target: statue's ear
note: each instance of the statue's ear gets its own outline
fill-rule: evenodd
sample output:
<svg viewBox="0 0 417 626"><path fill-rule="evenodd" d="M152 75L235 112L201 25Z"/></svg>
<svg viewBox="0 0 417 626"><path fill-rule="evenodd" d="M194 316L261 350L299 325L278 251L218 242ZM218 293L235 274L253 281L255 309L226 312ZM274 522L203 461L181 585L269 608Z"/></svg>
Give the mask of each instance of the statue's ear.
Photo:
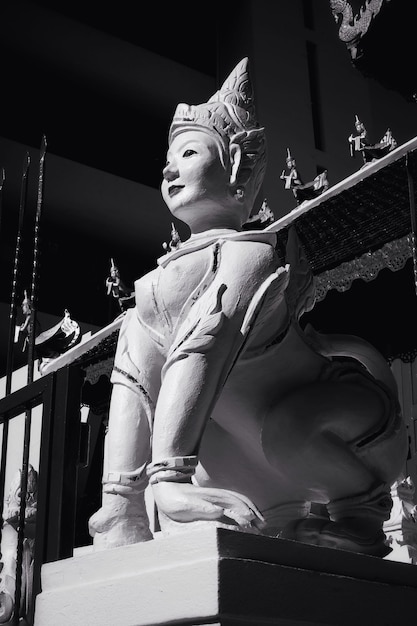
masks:
<svg viewBox="0 0 417 626"><path fill-rule="evenodd" d="M235 143L231 143L229 147L230 164L231 168L230 173L230 184L235 185L237 181L242 156L242 152L240 144Z"/></svg>

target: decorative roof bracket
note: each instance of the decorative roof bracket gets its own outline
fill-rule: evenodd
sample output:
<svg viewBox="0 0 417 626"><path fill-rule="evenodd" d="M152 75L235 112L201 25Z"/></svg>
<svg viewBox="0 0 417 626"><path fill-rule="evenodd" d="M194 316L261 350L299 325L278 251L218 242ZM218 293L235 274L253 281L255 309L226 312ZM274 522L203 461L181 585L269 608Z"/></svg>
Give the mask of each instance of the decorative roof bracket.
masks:
<svg viewBox="0 0 417 626"><path fill-rule="evenodd" d="M359 44L361 39L368 30L372 21L379 12L384 2L388 2L391 0L366 0L360 9L358 14L354 15L352 7L347 0L330 0L330 7L335 20L339 25L339 37L341 41L345 43L354 61L361 53Z"/></svg>

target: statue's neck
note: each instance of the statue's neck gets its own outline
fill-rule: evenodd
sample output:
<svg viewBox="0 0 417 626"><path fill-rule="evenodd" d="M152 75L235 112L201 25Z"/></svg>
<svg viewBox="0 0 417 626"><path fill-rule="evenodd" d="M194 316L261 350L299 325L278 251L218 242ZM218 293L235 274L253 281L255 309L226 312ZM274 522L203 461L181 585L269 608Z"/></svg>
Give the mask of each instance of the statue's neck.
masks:
<svg viewBox="0 0 417 626"><path fill-rule="evenodd" d="M188 224L190 228L191 235L198 235L208 231L219 230L228 230L241 231L241 215L236 211L233 212L226 209L222 212L212 213L213 214L208 213L206 218L204 215L196 216L196 219L189 220Z"/></svg>
<svg viewBox="0 0 417 626"><path fill-rule="evenodd" d="M215 229L223 229L240 231L243 222L246 221L246 213L250 213L246 203L235 201L233 197L223 197L219 199L202 199L195 202L195 204L189 203L183 205L175 208L172 212L175 217L188 225L191 235L195 235Z"/></svg>
<svg viewBox="0 0 417 626"><path fill-rule="evenodd" d="M190 242L199 240L207 238L211 238L215 237L234 233L239 231L237 229L229 228L213 228L197 233L192 233L188 241Z"/></svg>

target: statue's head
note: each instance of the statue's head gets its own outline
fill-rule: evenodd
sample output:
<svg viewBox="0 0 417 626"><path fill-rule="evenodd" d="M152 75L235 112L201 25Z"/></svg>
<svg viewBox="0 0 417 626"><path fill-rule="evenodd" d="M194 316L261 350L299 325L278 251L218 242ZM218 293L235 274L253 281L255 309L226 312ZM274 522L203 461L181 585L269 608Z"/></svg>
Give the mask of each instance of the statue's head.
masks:
<svg viewBox="0 0 417 626"><path fill-rule="evenodd" d="M366 130L364 125L358 117L359 116L355 115L355 128L358 133L365 132Z"/></svg>
<svg viewBox="0 0 417 626"><path fill-rule="evenodd" d="M198 105L178 104L169 132L169 147L166 166L163 173L162 194L171 212L190 225L190 208L194 206L199 211L214 211L223 207L224 225L227 226L227 216L235 216L232 226L236 226L236 216L240 215L238 227L247 220L263 180L266 166L266 142L264 130L257 121L255 113L252 88L248 70L248 59L244 58L235 68L219 90L205 103Z"/></svg>
<svg viewBox="0 0 417 626"><path fill-rule="evenodd" d="M347 0L330 0L330 7L333 14L336 20L338 13L343 13L346 8L347 8L348 4Z"/></svg>
<svg viewBox="0 0 417 626"><path fill-rule="evenodd" d="M290 150L291 149L287 148L287 152L286 163L288 169L292 169L296 167L296 162L293 156L291 155Z"/></svg>

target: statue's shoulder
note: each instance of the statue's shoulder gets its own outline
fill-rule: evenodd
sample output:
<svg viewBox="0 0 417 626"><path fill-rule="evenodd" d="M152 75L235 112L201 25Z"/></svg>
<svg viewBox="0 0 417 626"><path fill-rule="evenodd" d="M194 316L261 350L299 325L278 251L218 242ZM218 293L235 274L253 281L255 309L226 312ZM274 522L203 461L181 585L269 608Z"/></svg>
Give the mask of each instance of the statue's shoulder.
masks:
<svg viewBox="0 0 417 626"><path fill-rule="evenodd" d="M159 268L157 267L144 275L135 281L134 285L135 289L135 293L138 301L138 295L142 298L147 295L151 294L153 286L158 279Z"/></svg>
<svg viewBox="0 0 417 626"><path fill-rule="evenodd" d="M156 286L158 285L159 277L159 269L158 267L153 270L145 274L134 282L135 291L136 311L139 319L152 326L154 325L154 305Z"/></svg>
<svg viewBox="0 0 417 626"><path fill-rule="evenodd" d="M280 264L275 248L270 241L258 239L240 239L236 238L224 242L221 253L222 257L222 265L226 271L234 272L238 275L262 273L275 271Z"/></svg>
<svg viewBox="0 0 417 626"><path fill-rule="evenodd" d="M168 339L172 334L177 319L191 295L195 294L205 277L210 274L215 261L215 255L208 247L185 254L173 259L167 264L162 264L136 281L135 286L136 312L142 326Z"/></svg>
<svg viewBox="0 0 417 626"><path fill-rule="evenodd" d="M260 255L264 258L269 258L275 255L275 249L270 241L259 239L236 238L234 239L225 240L223 244L224 249L233 254L247 254L251 255L256 254Z"/></svg>

